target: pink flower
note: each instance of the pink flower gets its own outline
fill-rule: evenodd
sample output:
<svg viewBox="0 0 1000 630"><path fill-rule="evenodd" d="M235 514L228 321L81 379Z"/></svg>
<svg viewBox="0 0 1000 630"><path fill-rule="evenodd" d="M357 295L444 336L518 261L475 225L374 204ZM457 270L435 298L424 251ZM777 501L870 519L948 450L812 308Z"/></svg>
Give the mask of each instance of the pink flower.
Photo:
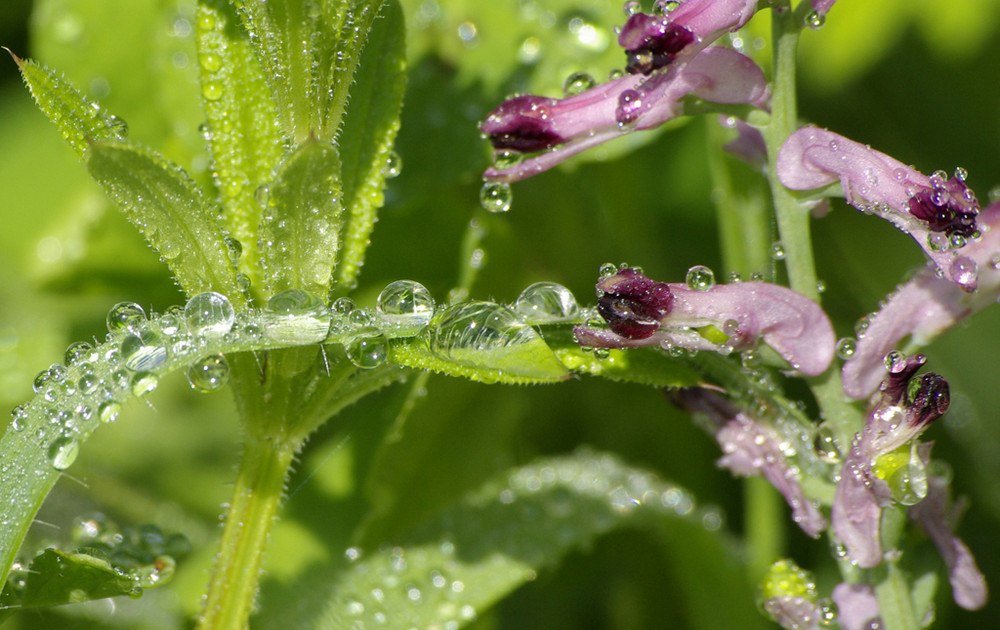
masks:
<svg viewBox="0 0 1000 630"><path fill-rule="evenodd" d="M682 99L689 95L713 102L727 104L748 104L761 108L766 108L768 97L766 81L760 68L746 56L729 49L713 47L702 51L683 66L672 67L651 76L627 75L597 86L580 94L560 99L529 95L517 96L503 103L487 116L480 128L496 149L535 154L506 169L489 168L484 175L487 180L511 182L527 178L549 169L579 152L630 132L654 128L685 113Z"/></svg>
<svg viewBox="0 0 1000 630"><path fill-rule="evenodd" d="M979 212L979 204L973 192L964 182L965 173L959 170L950 180L943 172L936 172L929 177L882 153L823 129L805 127L795 132L785 141L777 157L778 176L783 185L792 190L814 190L839 182L847 201L862 211L878 214L914 237L940 271L965 291L974 291L977 285L977 269L974 261L964 253L964 243L980 234L976 219Z"/></svg>
<svg viewBox="0 0 1000 630"><path fill-rule="evenodd" d="M906 337L915 345L925 345L939 334L973 313L995 303L1000 292L1000 211L1000 202L996 202L983 209L978 219L983 235L965 246L963 253L979 272L978 291L969 294L947 279L940 277L934 267L922 269L889 297L884 307L877 312L859 337L855 353L843 364L842 375L845 393L853 399L864 399L873 392L884 375L883 357L892 350Z"/></svg>
<svg viewBox="0 0 1000 630"><path fill-rule="evenodd" d="M687 284L655 282L633 269L624 269L613 275L601 278L597 283L599 312L608 323L609 329L578 327L574 329L578 341L585 346L622 348L653 345L725 352L753 347L759 339L778 352L795 369L807 375L818 375L826 369L832 360L835 341L831 324L819 306L804 296L782 286L759 282L747 282L713 286L703 291L690 288ZM724 338L724 342L714 335L704 335L698 329L712 325Z"/></svg>
<svg viewBox="0 0 1000 630"><path fill-rule="evenodd" d="M718 461L719 466L741 476L762 476L780 492L792 510L793 519L809 536L816 537L827 527L827 523L816 504L806 496L795 473L795 468L786 458L781 445L786 441L773 426L748 415L718 393L705 388L687 388L672 393L672 399L690 413L702 416L721 447L724 455Z"/></svg>

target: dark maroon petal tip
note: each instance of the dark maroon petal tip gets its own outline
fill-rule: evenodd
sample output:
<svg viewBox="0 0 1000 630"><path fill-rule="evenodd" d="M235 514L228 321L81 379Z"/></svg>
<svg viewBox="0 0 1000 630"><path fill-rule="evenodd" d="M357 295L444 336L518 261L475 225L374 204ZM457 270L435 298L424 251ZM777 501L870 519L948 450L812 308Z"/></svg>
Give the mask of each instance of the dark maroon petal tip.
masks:
<svg viewBox="0 0 1000 630"><path fill-rule="evenodd" d="M530 95L520 95L512 98L504 102L491 112L480 126L480 130L487 135L495 149L508 149L526 153L539 152L564 143L566 139L559 135L552 127L551 119L548 114L548 109L559 102L554 99Z"/></svg>
<svg viewBox="0 0 1000 630"><path fill-rule="evenodd" d="M908 390L909 382L915 374L926 362L926 356L922 354L915 354L904 358L901 353L897 353L898 359L887 358L889 372L879 387L882 394L882 404L897 405L903 402Z"/></svg>
<svg viewBox="0 0 1000 630"><path fill-rule="evenodd" d="M672 24L668 17L638 13L631 16L625 24L619 37L619 44L626 50L627 58L626 70L632 74L648 74L671 63L682 50L698 40L695 35L688 27Z"/></svg>
<svg viewBox="0 0 1000 630"><path fill-rule="evenodd" d="M918 426L925 426L939 418L946 412L950 404L950 393L947 381L942 377L933 373L928 373L911 382L910 393L907 398L911 421Z"/></svg>
<svg viewBox="0 0 1000 630"><path fill-rule="evenodd" d="M652 336L658 329L661 321L671 310L674 298L667 284L651 280L634 269L626 268L611 276L601 278L597 285L599 295L597 305L598 311L605 320L612 331L628 339L643 339Z"/></svg>
<svg viewBox="0 0 1000 630"><path fill-rule="evenodd" d="M950 237L954 235L970 238L978 231L976 220L979 210L978 202L973 192L961 178L954 177L946 181L932 177L933 188L922 188L908 200L908 210L911 215L927 224L929 230L936 232L943 232Z"/></svg>

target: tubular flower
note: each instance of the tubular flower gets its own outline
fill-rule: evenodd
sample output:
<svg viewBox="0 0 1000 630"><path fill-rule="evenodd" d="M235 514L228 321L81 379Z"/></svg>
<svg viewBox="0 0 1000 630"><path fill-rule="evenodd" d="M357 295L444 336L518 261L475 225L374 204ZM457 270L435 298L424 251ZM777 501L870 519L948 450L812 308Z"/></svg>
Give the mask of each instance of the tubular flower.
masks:
<svg viewBox="0 0 1000 630"><path fill-rule="evenodd" d="M880 387L880 400L869 416L863 430L856 436L844 461L832 504L831 517L834 533L845 546L850 560L864 568L876 567L882 560L883 553L880 534L881 509L897 502L912 505L927 497L926 468L931 444L919 445L912 441L947 410L950 400L947 382L938 375L930 373L919 377L914 375L927 360L922 354L904 358L900 355L889 365L889 372ZM906 443L912 443L907 454Z"/></svg>
<svg viewBox="0 0 1000 630"><path fill-rule="evenodd" d="M811 0L811 4L814 10L820 15L825 15L830 9L835 4L836 0Z"/></svg>
<svg viewBox="0 0 1000 630"><path fill-rule="evenodd" d="M950 180L940 171L928 177L884 154L831 132L813 127L805 127L793 133L782 146L777 157L777 173L782 184L791 190L810 190L824 187L839 181L847 201L862 211L879 214L913 237L946 277L967 292L977 288L977 266L963 248L968 240L979 235L977 220L979 205L974 193L964 182L965 174L960 168Z"/></svg>
<svg viewBox="0 0 1000 630"><path fill-rule="evenodd" d="M822 373L832 361L835 341L831 324L819 306L804 296L782 286L759 282L747 282L707 287L700 291L683 283L664 283L651 280L636 270L627 268L598 280L598 311L608 324L608 329L576 327L574 332L579 343L586 346L620 348L656 345L689 349L727 352L753 347L760 338L799 371L810 376Z"/></svg>
<svg viewBox="0 0 1000 630"><path fill-rule="evenodd" d="M839 612L837 621L842 630L869 630L874 627L882 627L881 612L874 590L870 585L859 583L839 583L833 590L831 597L838 607Z"/></svg>
<svg viewBox="0 0 1000 630"><path fill-rule="evenodd" d="M629 17L619 36L619 45L625 49L627 57L626 70L630 73L649 74L678 60L692 57L726 32L737 30L747 23L757 10L758 0L687 0L665 15L653 15L637 13Z"/></svg>
<svg viewBox="0 0 1000 630"><path fill-rule="evenodd" d="M875 390L884 373L883 357L896 348L900 341L908 337L913 344L924 346L942 332L971 314L995 303L1000 293L1000 202L995 202L982 210L978 218L982 236L968 244L963 251L979 271L978 290L973 293L966 293L953 283L939 276L933 267L923 269L893 293L882 308L871 318L863 333L859 335L855 353L843 364L842 375L845 393L853 399L864 399Z"/></svg>
<svg viewBox="0 0 1000 630"><path fill-rule="evenodd" d="M483 177L493 181L517 181L540 173L584 150L633 131L654 128L683 114L683 98L689 95L721 104L748 104L765 109L768 99L767 85L762 71L751 59L733 50L713 47L702 51L682 66L673 67L652 76L627 75L600 85L576 95L560 99L529 95L516 96L504 102L489 114L480 127L495 149L524 153L537 153L506 169L488 168Z"/></svg>
<svg viewBox="0 0 1000 630"><path fill-rule="evenodd" d="M954 520L950 503L948 486L945 480L936 476L930 476L928 480L928 493L926 499L908 508L908 515L926 532L940 552L948 569L954 600L960 606L969 610L977 610L986 604L988 597L986 581L967 546L952 531Z"/></svg>
<svg viewBox="0 0 1000 630"><path fill-rule="evenodd" d="M786 458L781 445L785 440L774 427L747 414L719 394L706 388L687 388L672 393L673 401L690 413L698 415L713 434L721 447L723 455L717 462L719 466L741 476L762 476L782 494L792 511L793 519L809 536L818 537L828 524L815 503L807 497L797 479L794 467Z"/></svg>

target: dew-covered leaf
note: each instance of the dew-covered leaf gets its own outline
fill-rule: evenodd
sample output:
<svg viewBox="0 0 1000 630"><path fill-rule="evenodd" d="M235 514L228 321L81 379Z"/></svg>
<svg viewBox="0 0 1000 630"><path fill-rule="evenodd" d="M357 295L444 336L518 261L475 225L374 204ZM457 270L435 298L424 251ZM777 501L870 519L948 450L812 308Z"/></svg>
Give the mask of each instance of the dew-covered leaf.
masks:
<svg viewBox="0 0 1000 630"><path fill-rule="evenodd" d="M90 142L118 143L125 139L127 131L124 121L102 110L98 103L87 98L64 77L31 60L22 60L11 53L17 63L26 84L39 108L58 128L64 138L81 158L86 155Z"/></svg>
<svg viewBox="0 0 1000 630"><path fill-rule="evenodd" d="M198 4L195 23L198 45L198 60L201 70L201 87L206 120L201 130L211 149L214 175L223 209L223 220L231 236L242 244L239 269L249 279L252 287L263 286L257 249L262 210L262 202L266 202L266 187L274 175L273 170L280 161L283 149L283 140L276 107L246 32L231 7L220 0L207 0Z"/></svg>
<svg viewBox="0 0 1000 630"><path fill-rule="evenodd" d="M263 252L267 287L270 294L292 289L302 289L319 296L327 296L339 242L341 219L340 159L335 145L311 138L286 160L269 188L261 231L266 246Z"/></svg>
<svg viewBox="0 0 1000 630"><path fill-rule="evenodd" d="M398 2L391 0L384 5L381 16L372 26L368 43L362 54L355 84L351 87L349 103L338 139L343 166L344 206L347 210L343 240L343 253L336 269L337 283L344 287L353 287L368 246L377 211L384 202L383 190L387 176L392 176L399 165L390 165L394 141L399 127L400 113L405 86L405 23Z"/></svg>
<svg viewBox="0 0 1000 630"><path fill-rule="evenodd" d="M25 608L43 606L52 606L125 595L139 595L142 591L133 577L116 570L107 560L84 553L71 553L54 549L47 549L34 559L29 566L13 577L19 587L16 591L9 589L4 591L0 605Z"/></svg>
<svg viewBox="0 0 1000 630"><path fill-rule="evenodd" d="M348 2L289 0L278 0L266 3L238 0L235 4L264 67L266 78L272 90L286 135L301 143L312 134L326 140L332 140L338 130L359 55L382 0L352 0Z"/></svg>
<svg viewBox="0 0 1000 630"><path fill-rule="evenodd" d="M582 349L574 339L569 326L551 326L541 328L544 337L566 369L574 373L587 374L615 381L629 382L656 387L685 387L692 386L704 380L689 364L671 356L664 350L654 347L622 349Z"/></svg>
<svg viewBox="0 0 1000 630"><path fill-rule="evenodd" d="M210 206L194 183L182 169L149 152L121 144L91 144L87 151L87 169L105 191L163 258L184 290L190 295L211 290L218 291L241 303L243 299L223 233Z"/></svg>
<svg viewBox="0 0 1000 630"><path fill-rule="evenodd" d="M552 350L534 328L524 323L507 307L490 302L471 301L450 306L435 315L429 326L418 337L396 340L391 347L390 360L401 365L428 370L487 383L524 384L554 382L566 379L570 376Z"/></svg>
<svg viewBox="0 0 1000 630"><path fill-rule="evenodd" d="M394 629L417 627L463 627L522 584L535 579L539 571L556 565L568 551L589 545L597 537L623 525L655 525L669 519L702 524L706 511L697 508L691 495L683 489L658 478L655 474L627 466L614 456L583 450L568 456L542 459L535 463L503 472L397 541L388 541L372 550L360 548L348 550L346 567L328 584L310 583L309 594L325 601L315 619L297 621L297 627L340 628L353 624Z"/></svg>

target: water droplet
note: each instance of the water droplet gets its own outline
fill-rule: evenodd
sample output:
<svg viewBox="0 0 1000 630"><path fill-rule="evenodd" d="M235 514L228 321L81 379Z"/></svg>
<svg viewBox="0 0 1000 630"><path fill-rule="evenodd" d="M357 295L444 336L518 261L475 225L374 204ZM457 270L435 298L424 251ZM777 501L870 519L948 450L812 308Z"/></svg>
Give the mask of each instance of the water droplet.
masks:
<svg viewBox="0 0 1000 630"><path fill-rule="evenodd" d="M120 404L113 401L105 401L98 406L98 418L103 423L112 423L117 419L120 412Z"/></svg>
<svg viewBox="0 0 1000 630"><path fill-rule="evenodd" d="M84 373L80 378L77 383L80 391L83 395L88 396L94 393L94 392L100 384L100 380L92 373Z"/></svg>
<svg viewBox="0 0 1000 630"><path fill-rule="evenodd" d="M615 114L615 118L619 127L624 127L636 121L643 107L642 97L638 91L632 89L628 89L621 92L618 98L618 102Z"/></svg>
<svg viewBox="0 0 1000 630"><path fill-rule="evenodd" d="M86 342L79 341L73 343L68 346L65 352L64 359L67 366L75 366L83 363L96 361L98 357L92 345Z"/></svg>
<svg viewBox="0 0 1000 630"><path fill-rule="evenodd" d="M330 311L318 297L302 289L291 289L272 296L266 306L263 323L265 335L280 343L313 343L321 341L326 338L330 331Z"/></svg>
<svg viewBox="0 0 1000 630"><path fill-rule="evenodd" d="M604 277L609 277L614 275L618 272L618 268L615 264L611 263L603 263L599 268L599 276Z"/></svg>
<svg viewBox="0 0 1000 630"><path fill-rule="evenodd" d="M23 431L29 416L28 409L26 404L21 404L16 406L15 406L11 412L12 419L11 426L15 431Z"/></svg>
<svg viewBox="0 0 1000 630"><path fill-rule="evenodd" d="M905 367L907 358L905 354L897 350L893 350L885 355L883 358L883 362L886 369L892 373L898 373Z"/></svg>
<svg viewBox="0 0 1000 630"><path fill-rule="evenodd" d="M382 173L385 178L388 179L394 178L400 175L402 167L402 161L399 155L396 151L390 151L387 157L385 165L383 166Z"/></svg>
<svg viewBox="0 0 1000 630"><path fill-rule="evenodd" d="M836 347L836 353L838 357L844 360L850 359L855 353L857 345L857 341L853 338L845 337L838 340Z"/></svg>
<svg viewBox="0 0 1000 630"><path fill-rule="evenodd" d="M687 286L693 290L700 291L707 291L715 286L715 281L714 274L711 269L705 266L700 265L692 267L687 271L685 279Z"/></svg>
<svg viewBox="0 0 1000 630"><path fill-rule="evenodd" d="M813 441L814 447L819 457L825 461L833 463L838 461L840 455L836 445L832 430L824 423L817 430Z"/></svg>
<svg viewBox="0 0 1000 630"><path fill-rule="evenodd" d="M393 332L401 337L416 335L429 323L434 313L435 303L429 291L422 284L408 280L400 280L387 285L381 292L377 298L376 309L380 320L393 328Z"/></svg>
<svg viewBox="0 0 1000 630"><path fill-rule="evenodd" d="M205 141L209 141L213 139L214 135L213 129L212 125L208 122L202 122L198 127L198 133Z"/></svg>
<svg viewBox="0 0 1000 630"><path fill-rule="evenodd" d="M818 622L821 627L831 627L836 621L839 615L839 610L835 602L829 598L822 598L816 603L819 610L819 617Z"/></svg>
<svg viewBox="0 0 1000 630"><path fill-rule="evenodd" d="M130 302L123 302L116 305L110 309L106 319L108 329L112 334L136 330L146 321L146 316L144 311L138 304Z"/></svg>
<svg viewBox="0 0 1000 630"><path fill-rule="evenodd" d="M811 11L804 17L804 24L809 28L813 30L818 30L825 24L825 16L817 11Z"/></svg>
<svg viewBox="0 0 1000 630"><path fill-rule="evenodd" d="M490 182L486 182L483 186L480 192L480 200L481 206L489 212L498 213L503 213L509 211L512 201L512 194L510 185L506 183Z"/></svg>
<svg viewBox="0 0 1000 630"><path fill-rule="evenodd" d="M79 452L79 442L74 438L67 436L63 436L56 439L49 445L47 453L50 461L53 467L58 470L65 470L71 466L75 460Z"/></svg>
<svg viewBox="0 0 1000 630"><path fill-rule="evenodd" d="M538 282L529 286L522 291L514 305L514 311L523 317L528 323L558 321L577 318L579 314L579 308L574 295L565 287L559 284L550 282Z"/></svg>
<svg viewBox="0 0 1000 630"><path fill-rule="evenodd" d="M348 359L357 367L363 369L369 369L377 367L383 364L388 356L389 345L386 337L375 329L371 329L368 335L360 335L351 341L346 348Z"/></svg>
<svg viewBox="0 0 1000 630"><path fill-rule="evenodd" d="M785 260L786 254L783 244L779 241L772 244L770 250L771 258L776 261Z"/></svg>
<svg viewBox="0 0 1000 630"><path fill-rule="evenodd" d="M221 55L214 53L204 53L199 56L200 66L207 72L213 73L218 71L222 65L222 59Z"/></svg>
<svg viewBox="0 0 1000 630"><path fill-rule="evenodd" d="M130 385L132 393L139 398L155 390L158 385L158 378L155 374L148 372L138 372L132 377Z"/></svg>
<svg viewBox="0 0 1000 630"><path fill-rule="evenodd" d="M185 320L191 332L195 334L206 335L223 335L232 329L235 319L235 310L227 297L217 292L206 292L194 296L188 301L184 309Z"/></svg>
<svg viewBox="0 0 1000 630"><path fill-rule="evenodd" d="M816 290L818 294L822 294L826 292L827 288L826 282L822 280L817 280L816 285Z"/></svg>
<svg viewBox="0 0 1000 630"><path fill-rule="evenodd" d="M521 162L524 156L520 152L508 150L496 150L493 155L493 165L498 170L505 170L511 168Z"/></svg>
<svg viewBox="0 0 1000 630"><path fill-rule="evenodd" d="M190 365L187 372L188 381L192 388L203 393L208 393L216 391L221 388L228 382L230 371L229 364L223 355L215 354L203 358Z"/></svg>
<svg viewBox="0 0 1000 630"><path fill-rule="evenodd" d="M593 88L596 84L596 80L589 74L582 72L577 72L568 76L563 83L563 89L565 96L574 96Z"/></svg>
<svg viewBox="0 0 1000 630"><path fill-rule="evenodd" d="M637 13L641 12L641 3L637 0L629 0L623 4L623 11L626 17L629 17Z"/></svg>
<svg viewBox="0 0 1000 630"><path fill-rule="evenodd" d="M122 341L120 347L122 355L125 360L125 367L130 370L138 372L151 370L157 368L165 362L167 357L167 351L159 337L150 331L144 330L127 336Z"/></svg>
<svg viewBox="0 0 1000 630"><path fill-rule="evenodd" d="M202 86L202 94L205 99L209 101L216 101L222 98L224 90L221 83L214 81L204 82Z"/></svg>
<svg viewBox="0 0 1000 630"><path fill-rule="evenodd" d="M597 347L593 349L593 355L595 359L599 360L603 360L609 358L610 354L610 349L601 347Z"/></svg>
<svg viewBox="0 0 1000 630"><path fill-rule="evenodd" d="M129 131L128 123L123 119L117 116L112 115L107 118L107 123L112 133L118 140L123 141L127 139Z"/></svg>
<svg viewBox="0 0 1000 630"><path fill-rule="evenodd" d="M652 7L652 14L657 15L667 15L679 6L680 2L676 0L655 0Z"/></svg>

